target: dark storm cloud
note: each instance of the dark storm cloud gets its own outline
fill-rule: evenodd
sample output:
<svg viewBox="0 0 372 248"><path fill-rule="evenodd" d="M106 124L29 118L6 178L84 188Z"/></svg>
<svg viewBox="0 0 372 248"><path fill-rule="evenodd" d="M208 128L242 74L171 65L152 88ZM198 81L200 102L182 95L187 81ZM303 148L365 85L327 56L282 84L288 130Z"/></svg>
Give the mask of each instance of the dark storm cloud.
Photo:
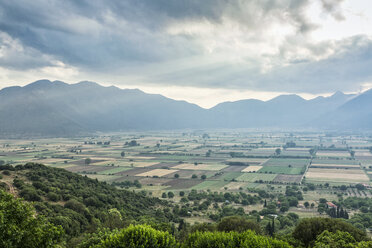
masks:
<svg viewBox="0 0 372 248"><path fill-rule="evenodd" d="M223 17L239 23L242 27L260 29L265 23L265 19L271 20L273 16L293 23L300 30L305 32L311 29L311 23L302 17L301 13L307 4L307 0L265 1L211 0L169 1L163 0L113 1L94 0L88 1L53 1L37 0L33 1L23 0L24 1L2 0L0 4L0 30L19 40L26 46L54 56L64 62L77 66L90 67L104 67L108 64L115 65L125 65L129 63L137 63L158 61L179 56L188 56L200 53L200 47L193 42L192 38L183 36L171 37L162 31L171 23L192 20L198 21L205 20L216 23L222 22Z"/></svg>
<svg viewBox="0 0 372 248"><path fill-rule="evenodd" d="M179 71L158 76L151 79L159 82L180 80L182 84L186 84L194 86L203 85L212 88L246 89L260 91L272 91L280 92L284 90L295 93L309 93L318 94L322 93L333 92L338 89L346 91L355 91L361 84L372 80L371 66L372 62L372 40L365 36L358 36L344 40L335 45L338 52L327 58L319 61L303 60L291 61L290 65L277 67L265 73L260 73L257 67L248 67L240 65L220 64L212 64L202 67L190 68L185 71Z"/></svg>
<svg viewBox="0 0 372 248"><path fill-rule="evenodd" d="M23 70L52 65L59 61L91 74L100 73L109 76L136 72L148 84L260 90L273 91L323 92L337 88L345 89L370 79L370 73L367 67L370 62L370 39L359 37L338 46L332 57L317 59L334 48L333 44L298 44L297 35L304 36L318 27L304 14L311 0L185 0L84 0L80 1L68 0L63 1L51 0L1 0L0 5L0 67ZM285 37L285 43L278 47L279 54L271 59L269 55L251 58L247 55L243 63L233 63L223 60L203 62L202 58L209 57L201 37L189 32L170 34L167 28L191 22L208 24L218 29L226 23L233 23L242 33L259 41L266 41L265 33L271 24L288 25L295 29L291 37ZM320 0L324 12L330 14L339 21L343 18L340 8L341 0ZM311 56L286 59L298 49L306 49ZM191 59L183 69L182 63L176 67L174 60L186 60ZM262 71L262 60L272 60L267 70ZM150 66L163 64L168 66L158 71Z"/></svg>

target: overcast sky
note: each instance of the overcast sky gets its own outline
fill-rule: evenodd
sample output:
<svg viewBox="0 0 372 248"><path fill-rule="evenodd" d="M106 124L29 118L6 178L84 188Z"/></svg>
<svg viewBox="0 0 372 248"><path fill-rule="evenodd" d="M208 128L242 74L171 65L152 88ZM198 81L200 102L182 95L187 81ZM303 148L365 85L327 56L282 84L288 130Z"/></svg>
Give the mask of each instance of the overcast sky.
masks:
<svg viewBox="0 0 372 248"><path fill-rule="evenodd" d="M115 85L122 88L138 88L151 93L159 93L172 98L186 100L209 108L219 102L250 98L267 99L282 93L296 93L308 98L318 95L326 95L339 90L346 92L357 92L372 87L372 1L368 0L174 0L58 0L0 0L0 88L12 85L23 85L42 78L73 83L84 80L94 81L106 85Z"/></svg>

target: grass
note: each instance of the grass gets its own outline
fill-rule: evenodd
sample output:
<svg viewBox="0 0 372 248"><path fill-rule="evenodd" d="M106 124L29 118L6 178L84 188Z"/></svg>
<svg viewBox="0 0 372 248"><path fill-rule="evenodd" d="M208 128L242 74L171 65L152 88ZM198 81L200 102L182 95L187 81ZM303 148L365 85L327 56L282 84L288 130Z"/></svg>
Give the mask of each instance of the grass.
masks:
<svg viewBox="0 0 372 248"><path fill-rule="evenodd" d="M242 175L244 174L240 172L228 172L223 174L217 179L222 180L230 181Z"/></svg>
<svg viewBox="0 0 372 248"><path fill-rule="evenodd" d="M301 169L310 162L306 159L288 159L276 158L272 158L262 165L267 166L274 166L287 167L290 165L293 167L300 167Z"/></svg>
<svg viewBox="0 0 372 248"><path fill-rule="evenodd" d="M298 175L303 174L303 168L299 167L293 167L271 166L265 166L262 168L257 172L262 173L268 172L267 173L271 172L277 174L283 174Z"/></svg>
<svg viewBox="0 0 372 248"><path fill-rule="evenodd" d="M133 168L127 167L117 167L103 171L99 172L99 174L107 175L112 174L118 173L124 171L132 169Z"/></svg>
<svg viewBox="0 0 372 248"><path fill-rule="evenodd" d="M240 176L237 178L235 179L238 181L251 182L255 182L261 180L265 182L267 181L271 181L278 175L276 174L270 174L252 173L244 173L244 174Z"/></svg>
<svg viewBox="0 0 372 248"><path fill-rule="evenodd" d="M222 181L211 180L207 180L199 184L192 187L191 189L202 190L208 190L206 189L215 190L219 190L223 187L229 183L230 182Z"/></svg>
<svg viewBox="0 0 372 248"><path fill-rule="evenodd" d="M205 170L218 171L222 169L227 167L227 165L221 164L200 164L194 165L196 164L192 164L186 163L188 164L182 164L172 167L174 169L192 170Z"/></svg>

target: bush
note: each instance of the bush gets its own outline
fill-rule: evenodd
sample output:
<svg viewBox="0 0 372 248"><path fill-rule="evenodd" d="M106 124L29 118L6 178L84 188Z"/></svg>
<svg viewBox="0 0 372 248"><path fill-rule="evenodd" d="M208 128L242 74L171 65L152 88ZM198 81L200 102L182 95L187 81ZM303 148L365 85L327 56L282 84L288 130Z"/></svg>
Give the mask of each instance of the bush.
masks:
<svg viewBox="0 0 372 248"><path fill-rule="evenodd" d="M12 195L0 190L0 247L16 247L28 248L39 247L56 247L61 241L63 235L63 231L61 227L56 227L44 220L43 217L37 216L35 218L35 213L30 204L24 203L19 199L15 199Z"/></svg>
<svg viewBox="0 0 372 248"><path fill-rule="evenodd" d="M321 218L308 218L302 219L295 229L292 234L294 238L301 241L307 246L313 243L316 239L318 235L327 230L327 231L334 232L341 231L350 233L356 241L362 241L367 239L367 236L365 232L355 227L349 223L347 223L339 219Z"/></svg>
<svg viewBox="0 0 372 248"><path fill-rule="evenodd" d="M55 202L60 200L60 196L57 194L53 192L49 192L47 196L49 200Z"/></svg>
<svg viewBox="0 0 372 248"><path fill-rule="evenodd" d="M190 234L188 238L185 242L183 246L185 248L220 248L224 247L245 248L289 248L291 247L288 243L274 239L263 236L257 235L252 231L247 231L242 233L232 232L227 233L221 232L198 232Z"/></svg>
<svg viewBox="0 0 372 248"><path fill-rule="evenodd" d="M93 246L98 248L134 248L138 247L147 248L175 248L180 247L173 236L167 232L159 231L154 229L147 225L139 225L135 226L131 225L127 228L123 229L116 233L114 233L104 240L102 240L100 244Z"/></svg>
<svg viewBox="0 0 372 248"><path fill-rule="evenodd" d="M259 234L261 233L261 229L259 224L253 221L248 220L243 217L237 216L233 216L229 217L226 217L221 220L221 222L219 222L217 227L218 231L231 232L229 231L243 232L248 230L252 230Z"/></svg>
<svg viewBox="0 0 372 248"><path fill-rule="evenodd" d="M21 191L20 192L20 196L24 198L27 201L41 201L41 198L34 189L28 188L26 188Z"/></svg>

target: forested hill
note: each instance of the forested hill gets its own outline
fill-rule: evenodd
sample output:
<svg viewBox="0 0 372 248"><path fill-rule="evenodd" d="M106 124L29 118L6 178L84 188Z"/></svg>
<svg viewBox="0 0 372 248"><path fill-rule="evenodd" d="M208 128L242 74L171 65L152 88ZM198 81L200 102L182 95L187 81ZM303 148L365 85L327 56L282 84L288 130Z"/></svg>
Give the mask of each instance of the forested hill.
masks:
<svg viewBox="0 0 372 248"><path fill-rule="evenodd" d="M177 221L173 219L173 215L166 216L162 209L167 207L168 203L157 198L147 197L140 194L125 190L120 190L108 184L72 173L62 169L47 167L43 165L30 163L23 165L19 165L15 167L3 165L0 169L3 173L3 177L1 187L22 198L27 201L34 202L34 206L38 213L45 216L49 221L55 225L61 225L65 231L68 240L74 237L78 237L85 232L97 230L99 228L119 228L127 225L130 223L152 223L156 224L167 223L172 220Z"/></svg>
<svg viewBox="0 0 372 248"><path fill-rule="evenodd" d="M178 101L159 95L145 93L137 89L120 89L116 87L105 87L92 82L82 82L74 84L68 84L58 81L41 80L22 87L10 87L0 90L0 137L26 137L49 136L54 137L80 135L95 132L145 130L156 130L214 128L311 128L341 130L371 129L372 117L371 90L357 96L338 92L328 97L318 97L310 100L306 100L296 95L282 95L268 101L261 101L252 99L222 103L210 109L205 109L193 104L183 101Z"/></svg>

